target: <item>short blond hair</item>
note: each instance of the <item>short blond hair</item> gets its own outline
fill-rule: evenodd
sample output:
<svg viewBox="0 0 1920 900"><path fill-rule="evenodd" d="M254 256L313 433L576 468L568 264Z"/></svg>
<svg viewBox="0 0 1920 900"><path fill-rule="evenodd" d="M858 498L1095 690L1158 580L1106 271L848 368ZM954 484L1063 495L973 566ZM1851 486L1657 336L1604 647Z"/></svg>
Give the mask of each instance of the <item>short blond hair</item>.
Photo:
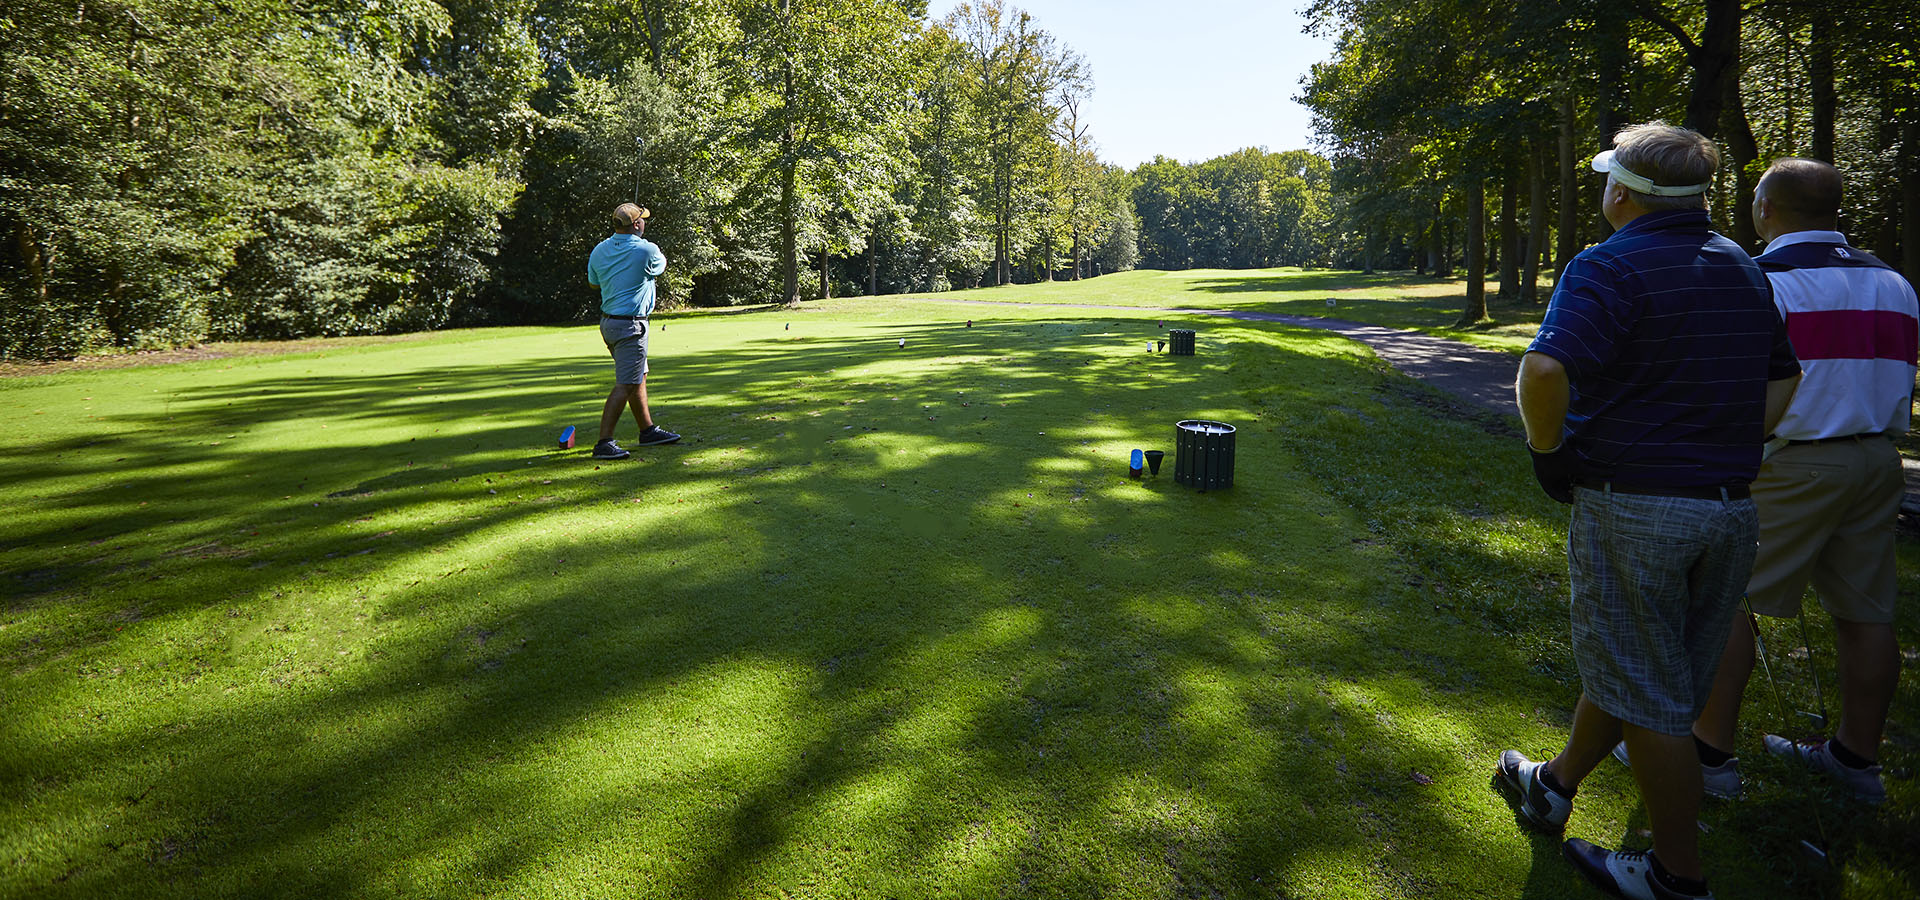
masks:
<svg viewBox="0 0 1920 900"><path fill-rule="evenodd" d="M1697 132L1656 121L1630 126L1615 134L1614 159L1632 173L1645 177L1658 186L1684 186L1710 182L1722 161L1722 154L1714 141ZM1628 189L1640 206L1650 210L1705 208L1705 194L1682 196L1653 196Z"/></svg>

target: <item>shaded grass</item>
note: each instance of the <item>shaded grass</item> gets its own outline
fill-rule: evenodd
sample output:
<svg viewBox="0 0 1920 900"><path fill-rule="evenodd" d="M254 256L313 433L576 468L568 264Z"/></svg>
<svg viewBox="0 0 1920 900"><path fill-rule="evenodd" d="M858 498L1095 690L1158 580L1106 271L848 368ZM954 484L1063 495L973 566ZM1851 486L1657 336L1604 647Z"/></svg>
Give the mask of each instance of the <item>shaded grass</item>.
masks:
<svg viewBox="0 0 1920 900"><path fill-rule="evenodd" d="M0 540L0 896L1195 896L1266 897L1585 896L1551 841L1524 836L1486 780L1497 751L1556 746L1577 689L1564 648L1563 514L1536 495L1504 422L1450 407L1338 337L1216 321L1202 358L1147 357L1134 349L1159 331L1151 315L851 302L804 310L662 318L653 385L660 419L689 440L610 465L547 449L560 426L594 418L606 366L592 329L512 329L437 336L409 344L0 382L0 496L11 511ZM1190 416L1240 424L1236 486L1207 494L1122 477L1128 448L1169 448L1173 421ZM1707 850L1724 895L1765 894L1779 873L1747 861L1786 840L1756 821L1792 795L1768 789L1717 825ZM1911 891L1911 856L1900 849L1911 782L1895 779L1892 809L1848 822L1844 877ZM1612 843L1642 827L1625 772L1607 769L1584 789L1575 833ZM1890 764L1911 765L1910 731L1890 742Z"/></svg>

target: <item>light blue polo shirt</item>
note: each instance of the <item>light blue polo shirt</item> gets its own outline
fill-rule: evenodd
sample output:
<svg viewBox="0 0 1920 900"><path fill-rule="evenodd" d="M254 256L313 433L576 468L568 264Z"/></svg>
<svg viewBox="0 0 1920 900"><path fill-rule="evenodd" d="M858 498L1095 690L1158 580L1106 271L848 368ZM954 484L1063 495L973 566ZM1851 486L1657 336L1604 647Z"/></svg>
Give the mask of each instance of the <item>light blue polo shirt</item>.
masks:
<svg viewBox="0 0 1920 900"><path fill-rule="evenodd" d="M646 318L655 307L655 280L666 268L666 259L658 246L638 235L615 233L598 244L590 254L587 269L589 282L600 287L602 294L601 307L603 314Z"/></svg>

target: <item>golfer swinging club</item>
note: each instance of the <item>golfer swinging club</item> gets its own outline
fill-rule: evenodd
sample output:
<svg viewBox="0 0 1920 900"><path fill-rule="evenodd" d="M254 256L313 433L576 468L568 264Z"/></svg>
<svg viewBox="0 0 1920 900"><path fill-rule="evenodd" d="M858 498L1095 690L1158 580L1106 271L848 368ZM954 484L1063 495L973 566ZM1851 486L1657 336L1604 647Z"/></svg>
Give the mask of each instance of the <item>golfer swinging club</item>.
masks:
<svg viewBox="0 0 1920 900"><path fill-rule="evenodd" d="M593 457L606 460L623 459L632 455L613 439L623 409L630 406L640 431L636 445L643 446L674 443L682 436L656 426L650 413L646 384L648 369L648 318L656 305L655 281L667 265L659 246L643 238L648 211L632 203L622 203L612 213L613 234L596 246L590 254L587 270L589 284L602 292L600 331L614 362L615 383L605 403Z"/></svg>

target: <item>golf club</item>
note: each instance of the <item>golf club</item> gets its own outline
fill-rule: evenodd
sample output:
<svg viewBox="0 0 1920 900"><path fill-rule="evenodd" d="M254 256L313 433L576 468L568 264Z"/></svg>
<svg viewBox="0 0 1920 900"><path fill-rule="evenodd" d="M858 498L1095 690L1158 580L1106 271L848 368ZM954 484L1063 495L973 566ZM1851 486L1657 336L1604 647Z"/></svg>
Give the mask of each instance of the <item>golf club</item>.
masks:
<svg viewBox="0 0 1920 900"><path fill-rule="evenodd" d="M1829 724L1828 708L1824 698L1824 693L1817 670L1813 663L1812 650L1805 623L1804 608L1795 615L1803 645L1807 653L1807 670L1813 682L1819 709L1817 716L1813 713L1802 710L1799 715L1814 721L1817 729L1823 734L1828 730Z"/></svg>
<svg viewBox="0 0 1920 900"><path fill-rule="evenodd" d="M1804 839L1800 841L1800 847L1823 864L1828 861L1827 849L1830 845L1818 804L1813 794L1812 773L1808 771L1803 761L1797 759L1789 762L1789 767L1800 770L1803 790L1819 836L1819 845ZM1768 653L1757 616L1754 612L1749 599L1743 594L1742 602L1748 616L1748 622L1754 636L1758 651L1756 655L1771 689L1783 726L1790 727L1795 720L1790 713L1768 663Z"/></svg>

